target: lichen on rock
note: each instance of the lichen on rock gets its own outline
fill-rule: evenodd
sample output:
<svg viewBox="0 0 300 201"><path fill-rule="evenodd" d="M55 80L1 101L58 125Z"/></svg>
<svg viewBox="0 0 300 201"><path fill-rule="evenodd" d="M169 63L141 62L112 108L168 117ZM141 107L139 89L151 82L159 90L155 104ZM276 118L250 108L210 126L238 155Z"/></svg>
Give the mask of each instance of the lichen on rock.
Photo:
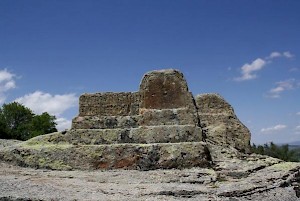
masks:
<svg viewBox="0 0 300 201"><path fill-rule="evenodd" d="M300 196L300 163L289 163L270 157L250 153L250 132L246 126L241 123L235 114L232 106L217 94L201 94L194 97L189 89L182 73L176 70L169 69L149 72L144 75L138 92L125 92L115 93L109 92L89 94L83 94L79 100L79 115L72 120L72 128L67 131L53 133L36 137L24 142L0 140L0 165L2 172L0 171L0 191L3 195L0 200L17 200L21 197L28 197L28 191L35 189L38 194L30 193L28 200L170 200L183 200L190 198L194 200L260 200L264 201L273 200L296 201ZM24 169L15 171L16 166L9 166L8 163L15 165L40 169L60 170L69 172L55 172L55 177L46 171L40 170L22 175ZM38 173L43 182L38 183L39 179L28 180L28 174L35 178ZM52 186L58 182L66 183L62 190L58 190L60 185ZM59 197L50 192L53 188L60 192ZM76 181L67 181L65 175L73 175L69 178ZM19 173L18 177L12 176ZM77 186L77 190L72 189Z"/></svg>
<svg viewBox="0 0 300 201"><path fill-rule="evenodd" d="M237 118L231 106L220 96L213 94L198 95L194 98L182 73L176 70L170 69L149 72L144 75L138 92L105 92L81 95L79 99L79 115L73 119L71 130L63 133L59 132L37 137L12 148L4 150L0 153L2 159L9 157L11 161L17 160L19 164L36 167L54 167L53 161L60 161L74 169L112 169L116 168L139 169L197 167L206 167L213 164L212 157L213 149L209 150L209 143L225 146L229 146L243 152L249 152L250 132ZM28 160L29 157L18 154L18 149L26 152L33 160ZM94 151L99 153L100 149L102 154L95 157ZM157 160L153 160L153 155L157 155Z"/></svg>

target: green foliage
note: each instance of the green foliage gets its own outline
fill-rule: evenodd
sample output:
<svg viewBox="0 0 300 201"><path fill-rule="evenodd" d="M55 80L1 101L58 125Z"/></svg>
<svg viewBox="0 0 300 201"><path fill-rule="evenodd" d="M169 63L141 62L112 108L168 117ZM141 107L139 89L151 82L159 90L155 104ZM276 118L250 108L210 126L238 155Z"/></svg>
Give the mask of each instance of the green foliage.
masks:
<svg viewBox="0 0 300 201"><path fill-rule="evenodd" d="M263 155L267 155L272 157L281 159L285 161L299 162L299 158L295 150L290 150L288 144L280 146L276 145L272 142L268 144L260 145L256 146L254 143L251 148L251 149L253 153L255 153Z"/></svg>
<svg viewBox="0 0 300 201"><path fill-rule="evenodd" d="M0 110L0 138L13 139L22 140L26 140L36 136L53 132L58 131L55 127L56 123L55 122L55 116L52 116L47 113L44 113L40 115L36 115L28 108L17 102L13 102L8 104L4 104Z"/></svg>
<svg viewBox="0 0 300 201"><path fill-rule="evenodd" d="M43 114L34 116L31 122L31 128L32 132L31 133L31 137L35 137L36 136L45 134L55 132L57 131L56 127L55 119L56 119L55 117L48 114L49 113L44 112Z"/></svg>

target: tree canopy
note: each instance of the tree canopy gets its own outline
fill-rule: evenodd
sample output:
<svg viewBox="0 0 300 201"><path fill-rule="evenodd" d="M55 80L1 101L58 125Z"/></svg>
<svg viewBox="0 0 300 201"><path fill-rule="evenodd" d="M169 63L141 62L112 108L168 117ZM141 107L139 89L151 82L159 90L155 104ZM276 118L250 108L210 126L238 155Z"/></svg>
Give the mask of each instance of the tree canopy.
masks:
<svg viewBox="0 0 300 201"><path fill-rule="evenodd" d="M268 144L260 145L256 146L254 143L251 148L253 153L262 154L262 155L266 155L284 160L285 161L291 161L295 162L299 161L299 159L295 150L290 150L288 144L282 145L281 146L277 145L272 142Z"/></svg>
<svg viewBox="0 0 300 201"><path fill-rule="evenodd" d="M8 104L4 104L0 109L0 138L10 139L25 140L29 139L36 136L53 132L57 131L56 126L56 122L55 124L56 117L50 115L46 112L40 115L36 115L28 108L17 102L13 102Z"/></svg>

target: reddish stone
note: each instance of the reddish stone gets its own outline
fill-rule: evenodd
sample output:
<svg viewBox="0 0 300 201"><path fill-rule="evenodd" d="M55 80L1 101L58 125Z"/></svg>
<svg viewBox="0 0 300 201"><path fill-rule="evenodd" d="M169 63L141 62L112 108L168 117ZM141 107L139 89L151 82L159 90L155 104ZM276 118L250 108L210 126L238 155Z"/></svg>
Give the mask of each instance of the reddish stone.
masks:
<svg viewBox="0 0 300 201"><path fill-rule="evenodd" d="M175 108L186 107L189 101L189 97L187 96L188 90L187 84L183 76L179 71L173 70L166 70L162 71L153 71L145 75L140 86L141 102L141 108L154 109L171 109Z"/></svg>

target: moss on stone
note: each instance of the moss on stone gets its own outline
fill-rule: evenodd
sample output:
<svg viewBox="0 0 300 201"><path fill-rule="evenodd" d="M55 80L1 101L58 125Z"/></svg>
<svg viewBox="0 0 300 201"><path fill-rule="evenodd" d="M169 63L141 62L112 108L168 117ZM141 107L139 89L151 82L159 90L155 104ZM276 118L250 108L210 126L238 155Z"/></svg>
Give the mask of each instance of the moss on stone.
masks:
<svg viewBox="0 0 300 201"><path fill-rule="evenodd" d="M48 163L47 164L48 167L54 170L71 170L72 168L71 166L64 163L63 161L59 160L56 160L52 161Z"/></svg>
<svg viewBox="0 0 300 201"><path fill-rule="evenodd" d="M279 163L272 166L272 168L279 170L290 170L300 166L300 163L288 162L281 162L283 163Z"/></svg>
<svg viewBox="0 0 300 201"><path fill-rule="evenodd" d="M60 150L58 149L62 150L67 149L73 146L73 145L66 143L57 144L45 143L40 143L32 144L22 143L20 147L27 149L39 150L44 149L51 151Z"/></svg>
<svg viewBox="0 0 300 201"><path fill-rule="evenodd" d="M39 163L41 167L45 166L45 165L47 162L46 158L40 158L38 159L38 163Z"/></svg>
<svg viewBox="0 0 300 201"><path fill-rule="evenodd" d="M103 154L103 150L104 152L105 147L100 145L85 145L87 146L82 146L79 148L79 152L86 156L88 158L98 158L102 156Z"/></svg>

